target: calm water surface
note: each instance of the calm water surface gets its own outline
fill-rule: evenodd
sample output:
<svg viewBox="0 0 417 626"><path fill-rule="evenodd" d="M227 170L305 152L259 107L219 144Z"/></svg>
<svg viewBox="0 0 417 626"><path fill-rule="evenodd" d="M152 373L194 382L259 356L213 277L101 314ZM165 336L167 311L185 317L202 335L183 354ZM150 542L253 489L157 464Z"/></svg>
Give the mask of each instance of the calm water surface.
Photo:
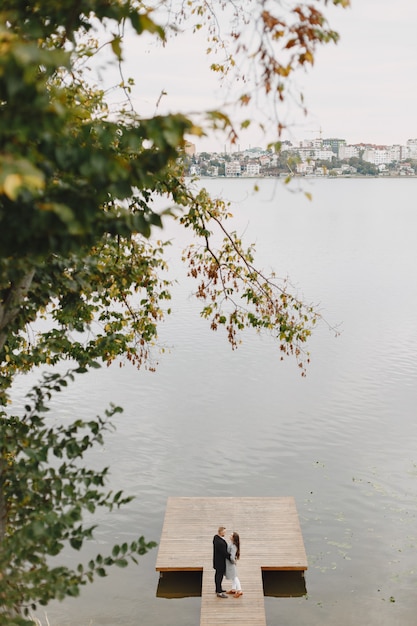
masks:
<svg viewBox="0 0 417 626"><path fill-rule="evenodd" d="M105 447L93 455L92 464L111 466L113 486L137 497L133 503L119 512L102 514L96 540L87 547L86 558L98 551L105 554L113 542L129 541L139 535L159 541L167 496L295 496L309 561L305 598L265 598L268 626L358 626L411 626L416 623L417 605L417 448L417 321L417 179L304 181L304 189L314 194L311 202L301 193L291 193L275 181L261 181L260 193L253 193L254 180L204 180L208 189L231 199L238 231L245 231L246 242L257 242L259 265L290 278L294 287L307 301L316 303L330 324L340 325L341 334L338 338L322 324L308 345L313 358L305 380L292 360L280 362L276 346L267 337L247 336L239 349L232 353L223 335L213 334L199 317L177 256L186 240L178 228L170 226L172 272L181 281L175 290L174 312L161 329L161 341L172 349L161 358L156 374L115 367L82 376L70 391L55 400L55 414L61 418L97 415L112 401L125 407L117 422L117 431L108 436ZM51 626L198 626L200 598L157 599L156 549L141 559L139 566L117 571L84 591L81 598L51 605L47 610ZM16 397L31 382L26 376L16 384ZM219 521L213 519L213 534ZM258 530L267 537L267 527Z"/></svg>

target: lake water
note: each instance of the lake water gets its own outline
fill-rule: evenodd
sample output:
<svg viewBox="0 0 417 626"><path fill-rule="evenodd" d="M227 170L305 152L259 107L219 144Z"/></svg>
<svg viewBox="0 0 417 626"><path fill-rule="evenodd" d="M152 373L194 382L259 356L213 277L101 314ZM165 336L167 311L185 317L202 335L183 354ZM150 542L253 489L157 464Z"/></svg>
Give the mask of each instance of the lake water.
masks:
<svg viewBox="0 0 417 626"><path fill-rule="evenodd" d="M222 335L211 332L199 315L176 255L186 241L176 225L166 232L174 241L169 253L173 272L181 281L175 289L174 312L161 329L161 341L172 349L161 357L156 373L116 367L81 376L73 387L54 401L55 414L61 418L102 414L110 401L124 406L124 413L116 419L117 431L108 435L105 447L93 455L92 463L112 466L112 485L137 498L120 512L102 513L95 542L87 545L86 560L96 552L106 553L112 543L132 540L139 535L159 541L168 496L295 496L309 562L306 578L307 595L295 598L265 598L268 626L413 626L417 619L417 419L417 179L348 179L303 181L304 190L314 194L311 202L301 193L291 193L275 180L260 181L261 191L253 193L254 180L204 180L208 189L232 199L237 229L245 231L245 241L257 243L259 265L288 277L305 300L316 303L328 322L342 330L338 338L322 324L309 343L312 360L303 379L294 361L280 361L278 349L270 338L246 335L242 346L233 352ZM167 599L156 597L158 578L155 568L157 549L142 558L139 566L116 571L83 591L80 598L46 608L51 626L198 626L200 598ZM16 394L30 381L27 377L17 382ZM259 527L260 534L267 535L268 529ZM213 520L214 535L219 520Z"/></svg>

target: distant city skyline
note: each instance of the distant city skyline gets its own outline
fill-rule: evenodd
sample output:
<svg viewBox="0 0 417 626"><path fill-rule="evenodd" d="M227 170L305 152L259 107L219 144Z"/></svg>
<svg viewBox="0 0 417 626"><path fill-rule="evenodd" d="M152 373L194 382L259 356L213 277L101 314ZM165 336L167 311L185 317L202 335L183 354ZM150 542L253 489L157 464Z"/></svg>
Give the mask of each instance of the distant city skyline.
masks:
<svg viewBox="0 0 417 626"><path fill-rule="evenodd" d="M185 163L187 175L195 176L256 177L297 176L333 177L342 176L391 176L407 177L416 175L417 147L417 139L410 140L405 147L397 144L385 146L361 143L350 145L343 139L330 138L306 140L294 144L288 141L284 142L280 152L255 148L231 152L196 152L195 144L187 143L185 151L189 158Z"/></svg>
<svg viewBox="0 0 417 626"><path fill-rule="evenodd" d="M290 144L294 147L305 147L310 143L324 142L332 140L344 141L347 146L358 146L368 147L376 149L381 149L395 147L399 146L409 151L412 156L409 158L417 158L417 137L410 137L403 143L397 142L386 144L370 142L361 140L354 143L349 141L339 133L333 137L323 136L312 138L303 138L296 140L282 140L284 150L286 144ZM190 146L194 146L196 153L208 152L209 153L224 153L222 152L233 153L242 152L259 149L265 150L265 146L259 145L255 145L243 146L238 143L234 144L226 145L222 148L214 150L208 150L205 148L199 151L197 142L190 142Z"/></svg>

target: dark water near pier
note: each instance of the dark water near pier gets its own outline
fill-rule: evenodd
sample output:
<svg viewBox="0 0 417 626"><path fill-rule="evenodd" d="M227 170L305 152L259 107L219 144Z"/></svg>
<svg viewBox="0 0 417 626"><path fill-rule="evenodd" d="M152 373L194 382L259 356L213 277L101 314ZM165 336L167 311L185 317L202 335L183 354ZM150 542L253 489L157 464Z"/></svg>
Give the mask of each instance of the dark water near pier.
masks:
<svg viewBox="0 0 417 626"><path fill-rule="evenodd" d="M98 551L105 553L113 542L129 541L139 535L159 541L167 496L293 495L296 499L309 562L306 578L307 596L292 598L265 597L268 626L413 626L417 621L417 184L416 179L325 180L305 181L304 188L313 194L313 201L282 188L276 181L261 181L261 191L254 195L252 180L208 180L205 186L232 199L237 229L245 231L245 240L257 243L259 264L289 278L305 300L316 303L330 324L341 324L339 338L321 324L308 345L313 358L304 380L293 360L280 361L276 346L267 337L247 336L237 351L232 352L223 336L211 332L196 313L197 306L189 296L192 286L184 281L177 254L186 241L177 226L166 233L174 239L170 254L172 270L181 280L175 291L174 312L161 329L161 341L172 348L162 357L156 373L113 367L80 377L76 384L54 402L57 417L101 414L110 401L124 406L124 413L116 419L117 431L108 435L105 447L94 455L93 464L112 466L112 484L137 498L127 507L110 515L102 513L95 543L88 546L86 560ZM156 549L140 560L140 566L119 570L85 590L80 598L46 608L51 626L198 626L200 598L168 599L155 597L159 578L155 571ZM30 382L27 377L17 382L16 394Z"/></svg>

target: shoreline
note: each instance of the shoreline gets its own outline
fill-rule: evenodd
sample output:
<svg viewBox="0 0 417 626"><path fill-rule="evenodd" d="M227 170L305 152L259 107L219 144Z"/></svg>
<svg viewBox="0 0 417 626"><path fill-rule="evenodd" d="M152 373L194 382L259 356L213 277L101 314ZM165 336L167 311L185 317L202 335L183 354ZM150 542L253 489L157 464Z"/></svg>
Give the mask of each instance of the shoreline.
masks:
<svg viewBox="0 0 417 626"><path fill-rule="evenodd" d="M289 176L285 175L281 176L198 176L197 179L202 180L213 179L220 180L218 179L227 180L238 180L242 179L247 180L284 180L289 177L292 179L329 179L333 180L342 179L376 179L380 180L387 179L413 179L417 178L417 174L411 175L386 175L382 176L350 174L351 175L339 175L335 176L323 175L295 175ZM194 178L191 176L187 175L186 178Z"/></svg>

